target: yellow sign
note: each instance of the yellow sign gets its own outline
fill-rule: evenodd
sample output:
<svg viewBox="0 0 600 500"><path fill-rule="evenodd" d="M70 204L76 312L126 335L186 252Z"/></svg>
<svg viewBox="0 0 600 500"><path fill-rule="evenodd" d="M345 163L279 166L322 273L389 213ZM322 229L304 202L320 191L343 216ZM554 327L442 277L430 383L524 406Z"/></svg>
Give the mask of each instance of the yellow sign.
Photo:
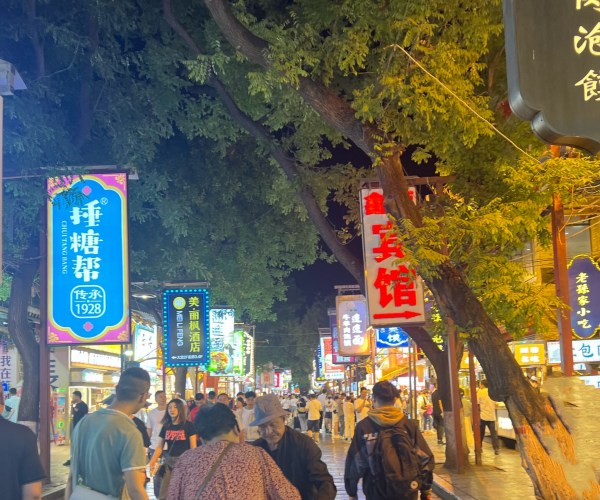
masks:
<svg viewBox="0 0 600 500"><path fill-rule="evenodd" d="M517 343L513 344L514 355L516 360L520 366L543 365L545 364L545 347L544 343Z"/></svg>

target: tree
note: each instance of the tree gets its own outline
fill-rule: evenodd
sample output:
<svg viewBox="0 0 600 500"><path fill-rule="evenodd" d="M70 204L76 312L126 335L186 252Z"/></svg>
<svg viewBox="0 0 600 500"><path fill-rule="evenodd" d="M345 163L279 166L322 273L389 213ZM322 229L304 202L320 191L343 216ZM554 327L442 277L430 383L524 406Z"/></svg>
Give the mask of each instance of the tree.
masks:
<svg viewBox="0 0 600 500"><path fill-rule="evenodd" d="M204 0L213 19L233 48L252 64L247 71L250 90L273 108L268 120L286 122L296 135L288 141L302 151L311 139L316 150L323 138L305 135L301 118L330 126L319 130L322 135L348 139L371 157L384 190L388 212L404 236L419 271L433 293L442 314L468 335L468 342L487 374L493 399L505 402L518 435L521 453L537 492L545 498L572 497L580 493L558 465L574 458L569 431L553 408L534 394L513 357L495 321L507 318L499 299L506 297L509 304L536 291L525 285L492 292L490 268L504 279L516 271L507 263L509 254L519 248L525 238L544 235L546 220L541 216L552 192L568 193L597 179L598 163L592 159L558 160L541 164L533 153L539 156L544 148L525 133L525 128L503 112L505 96L502 74L501 2L478 2L466 10L462 5L445 2L333 2L325 3L268 1L235 5L236 12L223 0ZM399 155L410 144L422 145L413 158L421 161L434 153L440 172L456 175L458 180L447 190L448 195L422 207L413 206L408 196L408 184ZM511 320L523 328L540 324L540 315L532 310L530 299L526 307L520 307ZM277 109L278 102L291 102L290 92L308 106L304 114ZM459 227L468 235L465 241L458 240L450 230ZM483 250L475 254L473 264L462 251L479 247ZM550 448L562 450L560 458L547 453ZM223 60L223 50L215 50L214 61ZM214 63L220 72L227 66ZM509 133L515 140L506 142Z"/></svg>

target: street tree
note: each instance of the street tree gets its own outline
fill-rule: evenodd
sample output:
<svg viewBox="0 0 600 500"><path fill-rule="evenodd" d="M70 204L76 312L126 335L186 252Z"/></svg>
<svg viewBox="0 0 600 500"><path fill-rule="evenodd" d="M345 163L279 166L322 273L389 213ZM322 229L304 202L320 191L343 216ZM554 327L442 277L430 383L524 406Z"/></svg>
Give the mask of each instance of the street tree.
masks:
<svg viewBox="0 0 600 500"><path fill-rule="evenodd" d="M206 25L199 6L187 8L185 23L193 33L200 27L203 40L211 42L189 67L195 80L208 82L216 74L228 83L243 68L245 89L252 104L260 97L268 113L257 118L275 133L286 130L286 151L297 152L300 160L311 151L322 151L325 138L336 143L347 140L370 156L385 193L387 211L403 238L408 255L433 293L442 316L463 332L489 379L491 397L506 404L516 430L523 461L539 496L572 498L581 493L565 473L561 463L574 461L572 436L555 409L532 391L509 349L498 325L509 325L523 332L541 325L544 311L534 310L543 301L539 289L518 279L521 275L509 259L527 239L547 237L545 210L553 193L561 193L569 202L582 203L578 189L597 180L598 162L586 157L539 162L544 149L507 111L504 80L501 1L477 2L466 9L462 4L435 1L297 2L270 1L229 3L222 0L204 0L208 11L234 52L219 42L211 25ZM457 179L419 207L408 199L408 183L400 155L411 145L419 146L412 159L418 162L435 155L439 172ZM597 494L597 485L587 485L589 495Z"/></svg>

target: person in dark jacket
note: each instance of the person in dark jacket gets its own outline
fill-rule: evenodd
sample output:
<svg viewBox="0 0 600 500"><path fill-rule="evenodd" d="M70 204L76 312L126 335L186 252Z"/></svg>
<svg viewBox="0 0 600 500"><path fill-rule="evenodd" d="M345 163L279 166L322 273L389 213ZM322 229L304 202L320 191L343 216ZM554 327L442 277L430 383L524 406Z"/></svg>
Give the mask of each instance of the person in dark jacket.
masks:
<svg viewBox="0 0 600 500"><path fill-rule="evenodd" d="M269 454L280 468L285 476L299 491L303 500L330 500L335 498L337 492L333 478L329 472L326 465L321 459L321 450L309 437L286 426L286 420L289 414L281 405L276 395L269 394L257 398L255 402L255 420L249 425L256 426L261 437L252 444L262 448Z"/></svg>
<svg viewBox="0 0 600 500"><path fill-rule="evenodd" d="M434 456L419 429L417 421L408 419L402 411L394 406L395 400L398 396L398 391L393 384L388 381L375 383L372 390L374 408L370 411L368 417L359 422L356 426L354 436L346 457L344 480L347 493L351 499L357 499L358 481L363 478L363 490L367 500L392 500L391 496L387 494L385 480L372 476L369 464L369 459L372 454L380 432L385 428L396 426L407 432L410 439L418 449L430 458L421 471L421 485L418 491L403 497L412 500L417 500L419 493L422 500L430 499L433 480Z"/></svg>
<svg viewBox="0 0 600 500"><path fill-rule="evenodd" d="M431 395L432 407L433 425L437 432L437 436L438 444L445 444L444 440L444 424L443 409L441 400L441 396L438 389L437 384L434 385L435 388Z"/></svg>

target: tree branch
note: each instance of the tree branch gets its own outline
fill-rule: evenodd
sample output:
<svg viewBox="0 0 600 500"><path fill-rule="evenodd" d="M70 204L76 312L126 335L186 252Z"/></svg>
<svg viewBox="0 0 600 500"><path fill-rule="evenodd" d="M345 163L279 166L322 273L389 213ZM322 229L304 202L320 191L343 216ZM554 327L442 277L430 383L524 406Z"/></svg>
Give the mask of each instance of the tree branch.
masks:
<svg viewBox="0 0 600 500"><path fill-rule="evenodd" d="M355 117L355 113L349 104L332 91L323 85L305 77L300 77L298 91L304 99L325 121L343 134L368 155L373 155L375 142L373 138L373 130L366 127ZM252 62L268 70L271 65L266 56L268 49L268 43L264 40L255 36L235 18L227 0L205 0L205 3L213 18L221 30L223 34L234 48L245 56Z"/></svg>
<svg viewBox="0 0 600 500"><path fill-rule="evenodd" d="M272 156L278 163L285 173L290 182L296 183L300 180L301 188L298 192L300 198L324 242L342 265L349 271L359 285L364 289L363 269L362 262L351 253L348 248L340 243L311 191L300 179L300 174L296 161L287 154L276 142L265 127L251 118L238 107L233 98L218 77L213 73L208 83L215 90L227 109L233 120L257 140L266 142L270 147ZM193 54L197 56L203 53L190 35L174 16L171 7L171 0L163 0L164 17L168 24L184 41Z"/></svg>

